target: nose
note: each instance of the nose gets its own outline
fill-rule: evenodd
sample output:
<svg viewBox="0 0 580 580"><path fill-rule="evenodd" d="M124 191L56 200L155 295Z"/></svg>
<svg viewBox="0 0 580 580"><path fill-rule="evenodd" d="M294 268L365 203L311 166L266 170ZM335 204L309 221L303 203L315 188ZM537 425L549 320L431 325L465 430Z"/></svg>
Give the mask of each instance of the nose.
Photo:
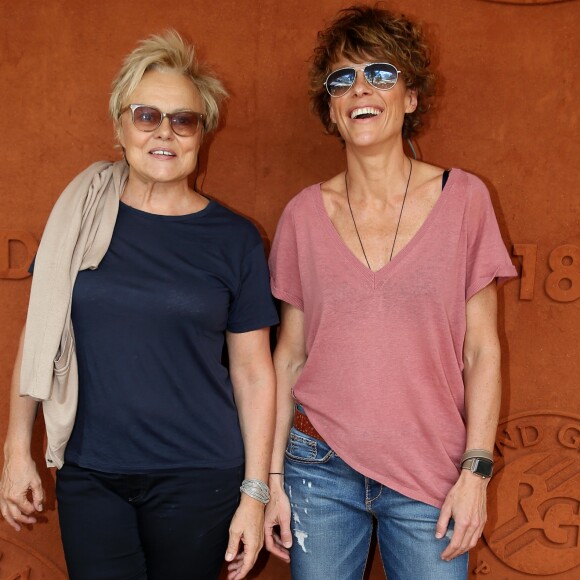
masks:
<svg viewBox="0 0 580 580"><path fill-rule="evenodd" d="M164 139L169 138L173 136L173 130L170 123L170 119L168 117L164 117L161 123L156 130L156 135Z"/></svg>
<svg viewBox="0 0 580 580"><path fill-rule="evenodd" d="M360 95L369 93L371 91L371 87L369 83L365 80L364 74L362 70L357 70L356 73L355 81L353 85L353 90L355 94Z"/></svg>

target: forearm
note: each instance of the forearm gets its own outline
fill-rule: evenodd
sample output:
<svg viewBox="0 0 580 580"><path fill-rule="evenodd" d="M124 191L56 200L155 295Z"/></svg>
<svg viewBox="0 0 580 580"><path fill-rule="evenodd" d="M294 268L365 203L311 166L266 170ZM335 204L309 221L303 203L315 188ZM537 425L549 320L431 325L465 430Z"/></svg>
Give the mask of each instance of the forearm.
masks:
<svg viewBox="0 0 580 580"><path fill-rule="evenodd" d="M501 350L497 330L497 291L495 283L491 283L471 298L467 305L467 324L463 355L464 369L463 374L465 389L465 407L467 434L466 449L482 449L493 451L501 402L501 372L500 368Z"/></svg>
<svg viewBox="0 0 580 580"><path fill-rule="evenodd" d="M300 373L301 369L292 369L291 364L280 360L280 357L275 354L274 359L274 365L276 370L277 384L276 425L274 441L274 446L272 455L271 472L284 472L284 456L290 429L293 421L294 405L294 401L292 395L292 389Z"/></svg>
<svg viewBox="0 0 580 580"><path fill-rule="evenodd" d="M288 307L283 306L283 327L274 356L274 366L276 371L277 385L277 400L276 429L270 471L269 483L271 494L271 500L266 510L265 526L266 542L266 548L272 553L286 562L290 561L289 550L292 544L292 536L290 527L291 509L289 501L284 488L284 455L293 418L294 402L292 394L292 390L302 371L306 358L302 345L302 334L300 324L296 325L291 324L292 319L301 321L301 314L296 317L288 314ZM292 329L296 332L288 332Z"/></svg>
<svg viewBox="0 0 580 580"><path fill-rule="evenodd" d="M293 389L301 374L307 359L304 335L304 313L283 301L282 306L282 318L279 339L273 358L277 384L276 426L270 473L284 473L284 458L290 429L292 425L294 408ZM279 475L271 480L272 484L280 484L284 481Z"/></svg>
<svg viewBox="0 0 580 580"><path fill-rule="evenodd" d="M499 342L494 345L488 345L466 362L464 370L466 424L467 430L466 449L482 449L493 451L500 410L501 398L500 351Z"/></svg>
<svg viewBox="0 0 580 580"><path fill-rule="evenodd" d="M492 339L480 348L469 349L464 357L465 408L467 429L465 450L480 449L492 452L497 428L501 392L500 385L499 345ZM489 482L489 478L483 478L467 469L461 469L457 482L451 489L446 498L437 524L436 537L441 538L445 535L451 517L455 522L454 531L450 542L441 555L442 559L448 561L466 552L475 546L481 534L487 518L486 511L486 492Z"/></svg>
<svg viewBox="0 0 580 580"><path fill-rule="evenodd" d="M275 405L275 380L273 370L259 380L243 386L238 386L236 393L236 400L245 452L245 478L267 481L271 454L274 427Z"/></svg>
<svg viewBox="0 0 580 580"><path fill-rule="evenodd" d="M24 397L20 396L20 370L22 359L22 355L24 336L24 329L21 335L12 378L10 393L10 408L8 429L4 446L5 457L15 454L29 454L34 423L38 410L39 403L29 397Z"/></svg>
<svg viewBox="0 0 580 580"><path fill-rule="evenodd" d="M44 495L41 481L34 462L31 456L31 441L34 423L38 408L38 403L28 397L20 397L20 373L24 333L23 331L21 336L13 374L10 395L10 409L9 424L4 449L5 460L0 481L0 510L4 518L18 532L23 524L32 524L36 522L35 512L42 511Z"/></svg>

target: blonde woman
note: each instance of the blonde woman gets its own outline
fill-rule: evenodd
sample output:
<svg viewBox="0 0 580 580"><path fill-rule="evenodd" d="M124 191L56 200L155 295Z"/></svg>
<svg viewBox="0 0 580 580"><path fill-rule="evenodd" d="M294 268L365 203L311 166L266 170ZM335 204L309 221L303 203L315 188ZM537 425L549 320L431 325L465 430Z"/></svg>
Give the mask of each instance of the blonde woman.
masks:
<svg viewBox="0 0 580 580"><path fill-rule="evenodd" d="M230 565L229 579L244 579L262 546L264 507L268 500L267 476L274 417L274 378L269 349L269 326L278 323L269 288L263 245L257 230L246 220L192 189L189 184L204 137L218 126L219 103L226 94L222 86L194 57L193 48L172 31L145 39L127 58L114 84L109 107L124 160L116 163L96 163L77 177L62 194L50 216L36 260L29 311L13 379L10 422L6 443L0 502L3 517L16 529L35 522L35 513L42 511L44 494L29 447L37 407L42 400L48 436L47 465L56 466L59 519L69 576L72 580L137 579L216 579L225 556ZM220 363L225 340L229 354L229 371Z"/></svg>

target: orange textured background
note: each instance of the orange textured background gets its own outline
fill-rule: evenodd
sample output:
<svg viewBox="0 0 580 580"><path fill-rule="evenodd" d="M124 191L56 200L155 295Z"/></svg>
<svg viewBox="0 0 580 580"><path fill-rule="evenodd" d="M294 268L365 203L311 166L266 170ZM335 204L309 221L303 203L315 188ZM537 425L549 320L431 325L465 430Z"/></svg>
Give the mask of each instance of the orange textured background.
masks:
<svg viewBox="0 0 580 580"><path fill-rule="evenodd" d="M504 392L498 446L500 469L490 497L490 529L472 554L469 577L498 580L537 577L570 580L580 578L580 460L579 319L580 249L578 153L580 74L580 1L538 2L521 0L503 3L480 0L396 0L387 5L427 23L429 34L436 44L435 67L442 76L441 95L427 131L417 140L423 159L446 167L459 166L480 176L489 186L506 245L528 244L526 251L537 249L536 262L527 261L526 287L513 280L500 294L500 335L502 343ZM307 63L318 29L349 2L334 0L184 0L171 4L140 0L103 0L94 3L77 0L20 1L0 5L0 85L4 112L2 116L0 206L0 436L4 436L7 414L7 396L17 337L24 320L30 280L6 278L28 260L24 245L6 240L8 232L29 232L39 240L48 214L59 193L74 175L96 159L117 159L107 107L110 84L124 56L143 37L173 26L196 44L202 57L211 63L232 94L222 129L205 150L201 161L203 190L254 220L271 241L279 215L289 199L306 185L328 178L343 169L343 153L336 139L323 135L319 122L310 114L307 101ZM54 504L53 474L41 469L49 495L45 517L36 527L16 534L4 523L0 524L0 576L2 580L30 570L30 578L65 578ZM286 566L262 556L255 577L265 580L290 578ZM525 470L545 457L556 476L545 476L541 483ZM550 253L565 244L551 279L558 288L546 292ZM494 545L494 531L507 517L502 510L513 511L514 518ZM35 453L42 465L42 428L35 430ZM369 578L382 578L382 569L376 553Z"/></svg>

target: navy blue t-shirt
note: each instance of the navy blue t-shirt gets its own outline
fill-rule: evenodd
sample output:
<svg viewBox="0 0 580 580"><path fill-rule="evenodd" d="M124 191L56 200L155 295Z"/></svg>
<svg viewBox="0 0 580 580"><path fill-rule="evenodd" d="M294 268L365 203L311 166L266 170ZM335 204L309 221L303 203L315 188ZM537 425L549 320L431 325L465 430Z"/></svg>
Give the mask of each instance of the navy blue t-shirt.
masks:
<svg viewBox="0 0 580 580"><path fill-rule="evenodd" d="M121 203L110 247L98 268L79 272L73 291L72 315L79 370L79 403L74 429L66 450L65 460L93 470L124 473L192 467L228 468L242 465L244 458L243 447L232 387L227 370L221 362L226 330L239 333L274 325L278 319L269 288L269 279L262 240L253 224L213 201L203 211L184 216L161 216L140 211Z"/></svg>

